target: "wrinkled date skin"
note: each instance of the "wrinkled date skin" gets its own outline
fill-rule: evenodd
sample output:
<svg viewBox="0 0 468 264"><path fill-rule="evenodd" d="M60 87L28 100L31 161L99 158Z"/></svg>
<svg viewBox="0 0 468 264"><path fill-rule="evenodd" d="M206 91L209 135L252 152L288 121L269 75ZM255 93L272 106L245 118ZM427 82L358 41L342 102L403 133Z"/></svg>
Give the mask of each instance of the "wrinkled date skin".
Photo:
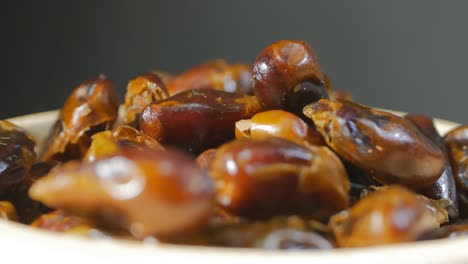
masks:
<svg viewBox="0 0 468 264"><path fill-rule="evenodd" d="M451 166L454 176L456 184L459 197L459 203L461 213L464 217L468 217L468 126L460 126L448 132L444 138Z"/></svg>
<svg viewBox="0 0 468 264"><path fill-rule="evenodd" d="M223 60L214 60L202 64L192 68L176 77L169 82L167 86L170 95L173 95L185 91L196 89L211 89L220 90L228 92L236 92L246 94L252 94L251 81L252 74L251 71L251 66L247 64L229 64Z"/></svg>
<svg viewBox="0 0 468 264"><path fill-rule="evenodd" d="M56 164L49 162L40 162L33 165L30 171L27 175L23 181L18 184L11 187L6 193L4 199L9 201L16 207L20 222L22 223L29 224L38 217L43 214L52 210L48 208L41 203L31 199L28 194L29 189L34 182L42 177L48 173Z"/></svg>
<svg viewBox="0 0 468 264"><path fill-rule="evenodd" d="M31 135L23 129L5 120L0 120L0 195L12 186L22 181L28 173L31 167L34 163L36 159L36 154L35 149L36 145Z"/></svg>
<svg viewBox="0 0 468 264"><path fill-rule="evenodd" d="M347 208L349 201L348 192L350 187L346 173L338 157L326 147L304 147L288 140L272 137L264 140L238 139L224 145L219 148L211 165L211 174L215 182L217 193L217 201L220 206L231 214L254 219L265 218L277 215L293 214L310 215L324 220L333 213Z"/></svg>
<svg viewBox="0 0 468 264"><path fill-rule="evenodd" d="M143 133L155 139L162 144L173 145L190 151L197 154L209 148L216 147L225 142L234 138L235 128L235 124L238 120L250 118L261 110L258 101L252 96L215 90L191 90L180 93L160 102L153 102L144 109L140 121L140 127Z"/></svg>
<svg viewBox="0 0 468 264"><path fill-rule="evenodd" d="M326 142L338 155L360 168L383 184L400 184L415 190L421 190L434 184L439 178L443 171L445 164L445 160L443 152L406 119L390 113L373 109L354 103L342 101L332 101L323 99L318 102L304 107L304 114L312 119L317 129L321 134Z"/></svg>
<svg viewBox="0 0 468 264"><path fill-rule="evenodd" d="M254 93L265 108L266 109L284 109L286 105L286 99L290 93L293 93L296 86L303 82L310 82L320 86L325 86L324 74L315 53L309 45L305 41L283 40L274 43L269 46L260 53L256 59L253 66L253 85ZM307 104L313 102L311 99Z"/></svg>
<svg viewBox="0 0 468 264"><path fill-rule="evenodd" d="M320 135L316 130L310 127L299 117L289 112L281 110L269 110L254 115L251 119L236 121L236 138L242 138L249 137L255 139L264 139L273 136L290 140L302 145L325 145Z"/></svg>
<svg viewBox="0 0 468 264"><path fill-rule="evenodd" d="M350 209L333 216L330 220L330 225L335 235L337 242L340 247L356 247L415 241L424 232L438 228L441 222L448 219L441 219L439 216L438 208L434 208L427 200L423 199L408 189L396 185L382 188L364 197Z"/></svg>
<svg viewBox="0 0 468 264"><path fill-rule="evenodd" d="M3 219L13 221L18 221L18 218L16 210L14 206L14 205L7 201L0 201L0 220Z"/></svg>
<svg viewBox="0 0 468 264"><path fill-rule="evenodd" d="M163 100L169 97L166 87L161 78L157 75L151 73L138 76L134 79L129 82L127 87L127 91L125 97L125 110L124 123L131 126L137 127L138 125L139 118L144 107L145 107L150 103L154 101L158 101Z"/></svg>
<svg viewBox="0 0 468 264"><path fill-rule="evenodd" d="M73 159L81 159L86 152L91 141L90 136L111 126L118 116L118 109L120 104L118 91L111 81L100 75L98 78L82 83L77 87L66 101L60 113L59 119L56 123L49 136L47 146L42 156L43 161L52 160L63 161Z"/></svg>
<svg viewBox="0 0 468 264"><path fill-rule="evenodd" d="M149 150L129 150L116 155L100 159L94 162L81 164L75 161L69 162L53 170L46 176L36 181L30 189L29 194L32 198L49 206L67 211L80 216L90 217L102 226L120 228L128 231L137 238L142 238L149 235L162 236L177 235L194 230L206 224L214 208L214 192L211 180L205 172L198 168L192 158L181 152L173 150Z"/></svg>
<svg viewBox="0 0 468 264"><path fill-rule="evenodd" d="M157 141L143 134L138 130L130 126L122 125L111 131L104 131L96 133L92 137L92 142L82 162L91 162L97 159L118 154L130 148L143 149L155 149L162 150L163 148Z"/></svg>
<svg viewBox="0 0 468 264"><path fill-rule="evenodd" d="M432 185L420 191L420 193L434 200L446 199L451 201L451 205L447 209L452 220L458 219L459 215L457 191L454 178L447 154L443 138L438 133L434 125L432 118L423 115L409 114L404 117L407 119L414 125L429 139L439 147L443 151L445 159L445 167L439 179Z"/></svg>

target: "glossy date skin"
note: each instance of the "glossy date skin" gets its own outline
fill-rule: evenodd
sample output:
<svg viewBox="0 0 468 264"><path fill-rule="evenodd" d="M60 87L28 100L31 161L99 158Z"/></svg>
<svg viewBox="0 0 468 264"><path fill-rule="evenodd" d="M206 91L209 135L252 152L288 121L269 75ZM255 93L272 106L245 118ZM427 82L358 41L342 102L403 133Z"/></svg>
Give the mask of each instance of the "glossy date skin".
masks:
<svg viewBox="0 0 468 264"><path fill-rule="evenodd" d="M139 118L144 107L146 107L150 103L154 101L158 101L163 100L169 97L168 92L165 85L162 80L158 75L151 73L140 75L128 83L127 90L125 97L125 112L124 123L128 125L133 126L138 128L138 124Z"/></svg>
<svg viewBox="0 0 468 264"><path fill-rule="evenodd" d="M265 108L266 109L284 109L286 105L286 99L290 93L293 93L296 86L303 82L310 82L323 87L325 83L324 74L317 57L315 53L309 45L305 41L287 40L283 40L274 43L267 47L259 54L254 63L253 74L253 85L254 93ZM314 101L311 100L305 103L310 103Z"/></svg>
<svg viewBox="0 0 468 264"><path fill-rule="evenodd" d="M250 119L243 120L236 122L236 138L242 138L249 137L255 139L263 139L274 136L290 140L302 145L325 145L320 135L316 130L305 123L300 117L288 112L281 110L270 110L268 111L261 112L255 115Z"/></svg>
<svg viewBox="0 0 468 264"><path fill-rule="evenodd" d="M443 151L445 159L445 164L444 169L439 179L432 185L420 191L420 193L431 199L437 200L444 199L451 201L451 205L447 209L449 213L451 220L457 220L459 216L458 202L457 191L454 178L447 154L443 138L438 133L434 125L432 118L422 115L412 114L408 114L404 116L422 133Z"/></svg>
<svg viewBox="0 0 468 264"><path fill-rule="evenodd" d="M99 77L83 83L78 86L68 98L61 110L59 118L53 128L48 138L45 150L41 156L43 161L48 161L52 160L63 161L74 159L80 159L84 156L91 141L90 137L95 133L104 130L112 125L118 116L118 110L120 102L118 91L112 82L104 76Z"/></svg>
<svg viewBox="0 0 468 264"><path fill-rule="evenodd" d="M251 66L247 64L229 64L223 60L214 60L196 66L177 76L168 82L167 86L169 93L171 96L181 92L196 89L210 89L247 94L252 94L251 81Z"/></svg>
<svg viewBox="0 0 468 264"><path fill-rule="evenodd" d="M149 104L143 111L140 121L140 127L143 133L153 138L164 145L172 145L189 151L197 154L209 148L216 147L225 142L234 138L235 128L235 124L238 120L250 118L261 110L258 101L252 96L215 90L190 90L175 95L165 100Z"/></svg>
<svg viewBox="0 0 468 264"><path fill-rule="evenodd" d="M29 195L34 199L54 208L58 208L77 215L90 218L102 226L126 230L136 237L141 238L151 235L164 237L181 234L195 230L206 224L214 208L213 189L212 182L206 173L197 167L192 158L183 153L174 150L168 151L146 150L128 150L113 156L96 160L95 162L82 164L75 161L68 162L52 170L49 174L35 182L29 191Z"/></svg>
<svg viewBox="0 0 468 264"><path fill-rule="evenodd" d="M443 208L439 207L426 198L422 198L408 189L394 185L381 188L369 194L362 199L350 209L339 213L332 217L329 224L333 231L337 242L340 247L354 247L369 246L405 242L416 241L420 235L428 231L438 228L440 224L448 220L447 211Z"/></svg>
<svg viewBox="0 0 468 264"><path fill-rule="evenodd" d="M468 126L464 125L465 126L460 126L450 131L445 135L444 139L448 154L449 159L454 176L455 181L457 188L459 199L460 212L464 217L468 217Z"/></svg>
<svg viewBox="0 0 468 264"><path fill-rule="evenodd" d="M327 219L331 214L347 208L349 201L348 191L350 186L346 173L338 157L326 147L304 147L288 140L272 137L264 140L238 139L224 145L219 148L211 165L210 173L216 184L216 198L219 206L231 214L252 219L262 219L273 216L292 214L311 215L320 219Z"/></svg>
<svg viewBox="0 0 468 264"><path fill-rule="evenodd" d="M390 113L369 108L355 103L343 101L332 101L323 99L304 108L304 114L312 119L316 127L326 142L338 155L367 173L383 184L400 184L415 190L421 190L432 185L438 180L444 169L445 163L444 155L440 148L428 139L406 119Z"/></svg>
<svg viewBox="0 0 468 264"><path fill-rule="evenodd" d="M0 196L4 193L11 187L23 181L34 163L36 159L36 151L35 153L36 144L33 138L28 132L12 123L5 120L0 120Z"/></svg>

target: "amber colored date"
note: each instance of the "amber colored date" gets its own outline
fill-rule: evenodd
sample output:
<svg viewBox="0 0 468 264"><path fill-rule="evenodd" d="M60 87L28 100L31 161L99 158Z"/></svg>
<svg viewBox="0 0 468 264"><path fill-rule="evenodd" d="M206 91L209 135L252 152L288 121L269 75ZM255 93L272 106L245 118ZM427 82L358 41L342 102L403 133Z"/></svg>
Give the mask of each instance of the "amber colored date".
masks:
<svg viewBox="0 0 468 264"><path fill-rule="evenodd" d="M239 139L221 146L218 150L212 163L210 172L215 182L217 191L216 195L218 204L229 213L248 218L263 218L280 215L291 214L297 214L312 215L321 219L325 219L333 213L347 208L349 201L348 191L350 186L346 173L338 157L326 147L304 147L288 140L272 137L265 140Z"/></svg>
<svg viewBox="0 0 468 264"><path fill-rule="evenodd" d="M191 231L205 225L211 215L214 207L212 182L206 173L198 168L194 161L183 153L172 150L128 150L115 155L84 164L74 161L66 163L52 170L49 174L35 182L28 193L32 198L49 206L67 211L79 216L90 217L100 225L111 228L121 228L128 231L137 238L142 238L149 235L164 236L176 235Z"/></svg>
<svg viewBox="0 0 468 264"><path fill-rule="evenodd" d="M343 101L333 101L323 99L304 108L304 114L312 119L316 127L328 145L340 156L366 172L382 184L400 184L419 191L434 184L439 178L443 171L445 164L444 155L440 148L428 139L406 119L390 113L369 108L355 103Z"/></svg>
<svg viewBox="0 0 468 264"><path fill-rule="evenodd" d="M395 185L381 188L376 191L371 193L363 198L350 209L333 216L330 221L330 225L335 235L336 241L340 247L356 247L377 245L404 242L416 241L420 235L428 231L438 228L440 224L448 220L447 213L444 209L433 205L427 198L423 199L406 188Z"/></svg>
<svg viewBox="0 0 468 264"><path fill-rule="evenodd" d="M320 135L316 130L308 125L299 117L289 112L281 110L269 110L254 115L251 119L241 120L236 123L236 138L240 138L249 137L255 139L263 139L274 136L290 140L303 145L325 145Z"/></svg>
<svg viewBox="0 0 468 264"><path fill-rule="evenodd" d="M120 102L118 92L113 83L102 75L96 79L85 82L79 85L67 99L61 111L58 119L48 138L45 151L42 155L42 160L56 160L61 161L73 159L81 159L86 152L91 141L90 136L96 132L104 130L112 124L118 118L118 110Z"/></svg>
<svg viewBox="0 0 468 264"><path fill-rule="evenodd" d="M149 104L143 111L140 121L140 127L143 133L155 139L162 144L173 145L190 151L193 153L199 153L209 148L216 147L225 142L234 138L235 128L235 122L242 119L250 118L261 110L258 101L252 96L215 90L190 90L175 95L165 100Z"/></svg>

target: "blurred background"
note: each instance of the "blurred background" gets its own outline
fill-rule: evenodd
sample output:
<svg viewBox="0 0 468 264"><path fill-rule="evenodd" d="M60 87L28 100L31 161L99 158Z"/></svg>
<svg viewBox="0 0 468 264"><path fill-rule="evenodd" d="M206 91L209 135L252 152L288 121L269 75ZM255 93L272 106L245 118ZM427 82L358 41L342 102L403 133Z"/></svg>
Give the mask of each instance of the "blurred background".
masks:
<svg viewBox="0 0 468 264"><path fill-rule="evenodd" d="M2 4L0 15L1 38L0 45L1 82L0 118L60 108L72 89L82 82L101 73L114 80L120 89L123 98L127 82L138 74L157 69L178 73L208 59L223 58L233 62L253 62L259 52L270 43L282 39L300 39L308 41L317 53L323 67L329 75L335 87L351 91L358 102L372 106L426 114L468 124L468 32L468 1L405 1L309 1L305 0L233 1L202 0L196 1L60 1L43 0L39 1L8 1Z"/></svg>

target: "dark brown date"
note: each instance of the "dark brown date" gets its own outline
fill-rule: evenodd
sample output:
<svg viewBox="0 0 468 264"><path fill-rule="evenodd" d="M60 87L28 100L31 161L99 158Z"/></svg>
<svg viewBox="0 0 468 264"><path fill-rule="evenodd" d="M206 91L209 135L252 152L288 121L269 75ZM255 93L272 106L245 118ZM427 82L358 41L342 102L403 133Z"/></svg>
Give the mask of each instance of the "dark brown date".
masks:
<svg viewBox="0 0 468 264"><path fill-rule="evenodd" d="M255 97L236 93L229 93L224 91L214 90L203 90L202 89L182 92L162 101L149 104L143 111L140 121L140 127L143 133L155 139L162 144L167 144L176 146L190 151L194 153L199 153L209 148L216 147L225 142L234 138L235 128L235 123L239 120L249 118L260 111L260 106Z"/></svg>
<svg viewBox="0 0 468 264"><path fill-rule="evenodd" d="M142 149L146 148L151 149L163 149L163 147L155 140L143 134L138 130L129 126L124 125L118 127L112 131L104 131L96 133L92 137L92 142L88 150L83 159L83 162L91 162L97 159L117 154L122 152L126 149L131 148Z"/></svg>
<svg viewBox="0 0 468 264"><path fill-rule="evenodd" d="M84 156L91 141L90 136L97 132L104 130L112 124L118 118L118 110L120 102L118 92L113 83L102 75L97 78L80 84L67 99L61 111L58 119L48 138L45 151L42 155L42 160L56 160L61 161L73 159L80 159Z"/></svg>
<svg viewBox="0 0 468 264"><path fill-rule="evenodd" d="M459 198L460 213L466 218L468 215L468 126L460 126L450 131L445 135L444 139L446 146L457 189Z"/></svg>
<svg viewBox="0 0 468 264"><path fill-rule="evenodd" d="M206 173L198 168L192 158L181 152L170 150L147 150L128 150L116 155L96 160L95 162L81 164L75 161L69 162L53 170L46 176L36 181L30 189L29 194L32 198L49 206L67 211L80 216L90 217L102 226L120 228L127 230L138 239L149 235L164 236L176 235L194 230L206 224L214 208L213 191L212 182Z"/></svg>
<svg viewBox="0 0 468 264"><path fill-rule="evenodd" d="M127 87L127 91L125 97L125 110L124 123L131 126L137 127L138 125L139 118L144 107L146 107L150 103L154 101L159 101L165 99L169 96L166 87L161 78L157 75L151 73L138 76L134 79L129 82Z"/></svg>
<svg viewBox="0 0 468 264"><path fill-rule="evenodd" d="M310 127L299 117L292 113L281 110L270 110L256 114L250 119L241 120L236 123L236 138L240 138L249 137L255 139L264 139L273 136L290 140L303 145L325 145L320 135L316 130Z"/></svg>
<svg viewBox="0 0 468 264"><path fill-rule="evenodd" d="M220 90L228 92L236 92L246 94L251 94L252 90L251 85L251 66L246 64L229 64L222 60L214 60L194 67L176 77L169 82L167 86L170 96L184 91L196 89L211 89Z"/></svg>
<svg viewBox="0 0 468 264"><path fill-rule="evenodd" d="M326 142L338 155L360 168L383 184L400 184L416 190L421 190L433 185L439 178L443 171L445 164L444 155L440 148L428 139L405 118L386 112L377 110L350 102L342 101L333 101L323 99L304 108L304 114L312 119L317 129L321 134Z"/></svg>
<svg viewBox="0 0 468 264"><path fill-rule="evenodd" d="M36 159L36 154L35 149L36 145L31 135L23 129L10 122L4 120L0 120L0 196L12 186L22 181L28 173L31 167L34 163Z"/></svg>
<svg viewBox="0 0 468 264"><path fill-rule="evenodd" d="M328 99L329 97L325 87L321 84L319 85L313 82L305 81L307 82L302 82L296 85L292 90L287 93L285 100L285 105L284 109L295 114L299 116L306 121L310 120L303 115L303 108L310 103L315 102L321 99Z"/></svg>
<svg viewBox="0 0 468 264"><path fill-rule="evenodd" d="M434 125L432 118L422 115L412 114L408 114L404 117L407 119L414 125L429 139L434 143L443 151L445 160L445 167L439 179L432 185L420 191L420 193L434 200L446 199L451 201L451 205L447 209L452 220L457 220L459 216L458 201L457 192L454 178L448 158L443 138L438 133Z"/></svg>
<svg viewBox="0 0 468 264"><path fill-rule="evenodd" d="M271 137L263 140L239 139L221 146L218 150L211 166L211 173L217 189L217 201L220 206L231 214L249 218L264 218L277 215L296 214L311 215L324 220L333 213L347 208L349 201L348 191L350 187L346 173L338 157L326 147L305 147L284 139Z"/></svg>
<svg viewBox="0 0 468 264"><path fill-rule="evenodd" d="M330 225L335 235L337 242L340 247L353 247L368 246L403 242L416 241L422 233L438 228L441 223L448 220L447 213L445 209L435 206L430 200L422 198L406 188L395 185L381 188L369 194L363 198L350 209L333 216L330 220Z"/></svg>
<svg viewBox="0 0 468 264"><path fill-rule="evenodd" d="M54 232L63 233L77 233L86 232L91 229L95 228L95 224L88 219L68 214L61 210L55 210L55 211L41 215L41 216L31 223L31 226L50 231Z"/></svg>
<svg viewBox="0 0 468 264"><path fill-rule="evenodd" d="M254 92L263 106L267 109L284 109L286 104L286 99L290 93L294 92L295 87L299 87L298 92L301 88L301 83L306 82L310 82L320 86L324 86L324 74L319 63L317 56L310 46L305 41L283 40L272 44L262 51L255 60L253 70L253 86ZM306 103L314 102L312 99Z"/></svg>
<svg viewBox="0 0 468 264"><path fill-rule="evenodd" d="M56 164L48 162L40 162L33 165L23 181L11 187L5 194L4 198L12 203L16 207L19 218L18 218L21 223L29 224L38 217L43 214L51 210L39 202L31 199L28 194L29 189L34 182L42 177L48 173Z"/></svg>

